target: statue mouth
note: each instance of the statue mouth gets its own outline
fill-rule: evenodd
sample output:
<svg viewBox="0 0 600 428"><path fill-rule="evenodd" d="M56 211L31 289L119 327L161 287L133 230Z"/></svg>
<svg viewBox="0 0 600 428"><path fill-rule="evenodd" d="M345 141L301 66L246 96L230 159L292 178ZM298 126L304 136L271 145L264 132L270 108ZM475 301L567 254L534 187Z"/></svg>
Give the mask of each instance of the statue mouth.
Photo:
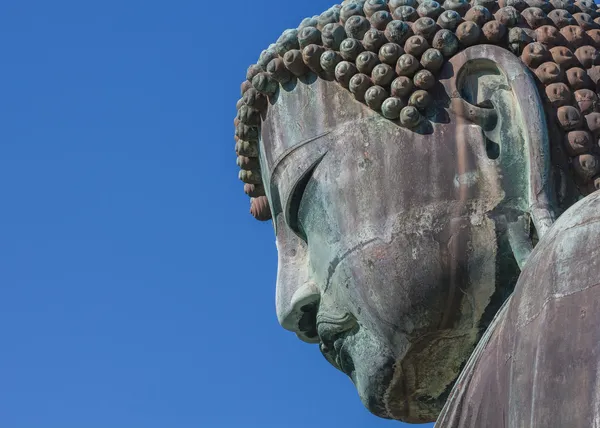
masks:
<svg viewBox="0 0 600 428"><path fill-rule="evenodd" d="M361 325L351 313L336 314L326 313L326 309L320 311L316 317L318 337L320 342L320 351L331 365L348 376L355 386L362 402L371 413L384 418L389 418L390 414L386 407L387 393L388 388L392 381L396 359L388 344L379 336Z"/></svg>
<svg viewBox="0 0 600 428"><path fill-rule="evenodd" d="M336 363L341 371L347 375L351 377L355 369L353 360L347 346L346 347L347 341L343 338L338 340L334 343L335 355Z"/></svg>
<svg viewBox="0 0 600 428"><path fill-rule="evenodd" d="M355 318L348 312L346 312L340 315L321 312L319 312L316 318L317 320L317 324L330 324L334 326L340 326L338 327L354 325L356 322Z"/></svg>
<svg viewBox="0 0 600 428"><path fill-rule="evenodd" d="M346 345L348 337L357 331L358 325L354 317L348 313L337 317L328 315L324 315L320 313L317 317L317 330L320 341L320 350L329 363L342 372L351 377L354 370L354 364L350 353Z"/></svg>

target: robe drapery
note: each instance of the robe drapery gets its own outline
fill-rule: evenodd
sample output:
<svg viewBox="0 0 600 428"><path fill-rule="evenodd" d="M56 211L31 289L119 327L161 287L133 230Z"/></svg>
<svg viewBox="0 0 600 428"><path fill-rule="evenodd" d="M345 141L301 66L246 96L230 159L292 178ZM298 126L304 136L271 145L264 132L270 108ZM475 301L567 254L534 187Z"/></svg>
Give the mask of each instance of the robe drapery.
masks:
<svg viewBox="0 0 600 428"><path fill-rule="evenodd" d="M600 428L600 286L600 192L596 192L580 201L564 213L540 241L526 262L514 292L495 318L467 363L436 423L436 428L580 428Z"/></svg>

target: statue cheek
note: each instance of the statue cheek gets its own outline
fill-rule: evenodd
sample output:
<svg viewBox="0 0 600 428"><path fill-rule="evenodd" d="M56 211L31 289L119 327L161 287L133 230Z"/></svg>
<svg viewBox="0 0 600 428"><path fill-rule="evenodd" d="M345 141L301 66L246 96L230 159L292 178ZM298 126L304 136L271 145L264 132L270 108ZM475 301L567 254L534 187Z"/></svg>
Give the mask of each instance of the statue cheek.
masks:
<svg viewBox="0 0 600 428"><path fill-rule="evenodd" d="M337 301L345 300L349 311L353 313L361 324L392 341L395 333L417 334L421 330L428 330L439 325L446 297L444 280L442 272L440 245L430 236L411 235L398 235L389 242L376 240L366 244L343 259L330 282L330 292Z"/></svg>

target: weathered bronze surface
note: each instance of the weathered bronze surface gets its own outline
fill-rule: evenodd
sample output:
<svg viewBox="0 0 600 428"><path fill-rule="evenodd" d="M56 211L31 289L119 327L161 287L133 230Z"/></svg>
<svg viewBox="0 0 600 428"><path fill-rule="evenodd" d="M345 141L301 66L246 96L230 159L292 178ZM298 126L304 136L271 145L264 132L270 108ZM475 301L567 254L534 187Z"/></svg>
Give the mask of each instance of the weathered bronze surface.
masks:
<svg viewBox="0 0 600 428"><path fill-rule="evenodd" d="M432 0L349 0L286 31L248 70L235 122L237 159L245 191L251 198L251 212L258 220L273 220L278 245L277 314L281 325L306 342L318 344L327 361L351 377L365 406L378 416L416 423L435 421L442 427L600 427L599 312L596 296L599 273L598 249L600 195L593 193L600 185L600 109L598 103L600 76L600 15L592 1L550 0L446 0L442 5Z"/></svg>

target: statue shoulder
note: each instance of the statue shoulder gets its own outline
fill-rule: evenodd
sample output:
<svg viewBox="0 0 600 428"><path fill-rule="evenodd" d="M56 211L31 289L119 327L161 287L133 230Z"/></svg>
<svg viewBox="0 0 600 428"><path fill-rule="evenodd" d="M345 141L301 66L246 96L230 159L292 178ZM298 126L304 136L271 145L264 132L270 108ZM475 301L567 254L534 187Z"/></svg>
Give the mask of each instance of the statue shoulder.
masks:
<svg viewBox="0 0 600 428"><path fill-rule="evenodd" d="M600 191L586 197L566 211L539 242L526 263L513 294L485 334L457 382L435 427L458 428L478 426L495 427L529 426L534 427L550 426L573 427L594 426L592 422L600 419L600 304L600 232Z"/></svg>
<svg viewBox="0 0 600 428"><path fill-rule="evenodd" d="M485 352L502 356L493 360L499 373L504 373L506 381L500 382L497 388L504 401L509 426L593 426L593 421L600 421L600 328L600 244L600 194L597 192L586 197L566 211L542 238L527 261L508 306L506 314ZM482 358L480 369L490 370L490 359Z"/></svg>
<svg viewBox="0 0 600 428"><path fill-rule="evenodd" d="M552 300L583 291L595 286L600 282L600 192L596 192L579 201L565 212L542 238L531 255L524 268L516 288L511 305L518 305L518 316L517 325L521 326L529 322Z"/></svg>

